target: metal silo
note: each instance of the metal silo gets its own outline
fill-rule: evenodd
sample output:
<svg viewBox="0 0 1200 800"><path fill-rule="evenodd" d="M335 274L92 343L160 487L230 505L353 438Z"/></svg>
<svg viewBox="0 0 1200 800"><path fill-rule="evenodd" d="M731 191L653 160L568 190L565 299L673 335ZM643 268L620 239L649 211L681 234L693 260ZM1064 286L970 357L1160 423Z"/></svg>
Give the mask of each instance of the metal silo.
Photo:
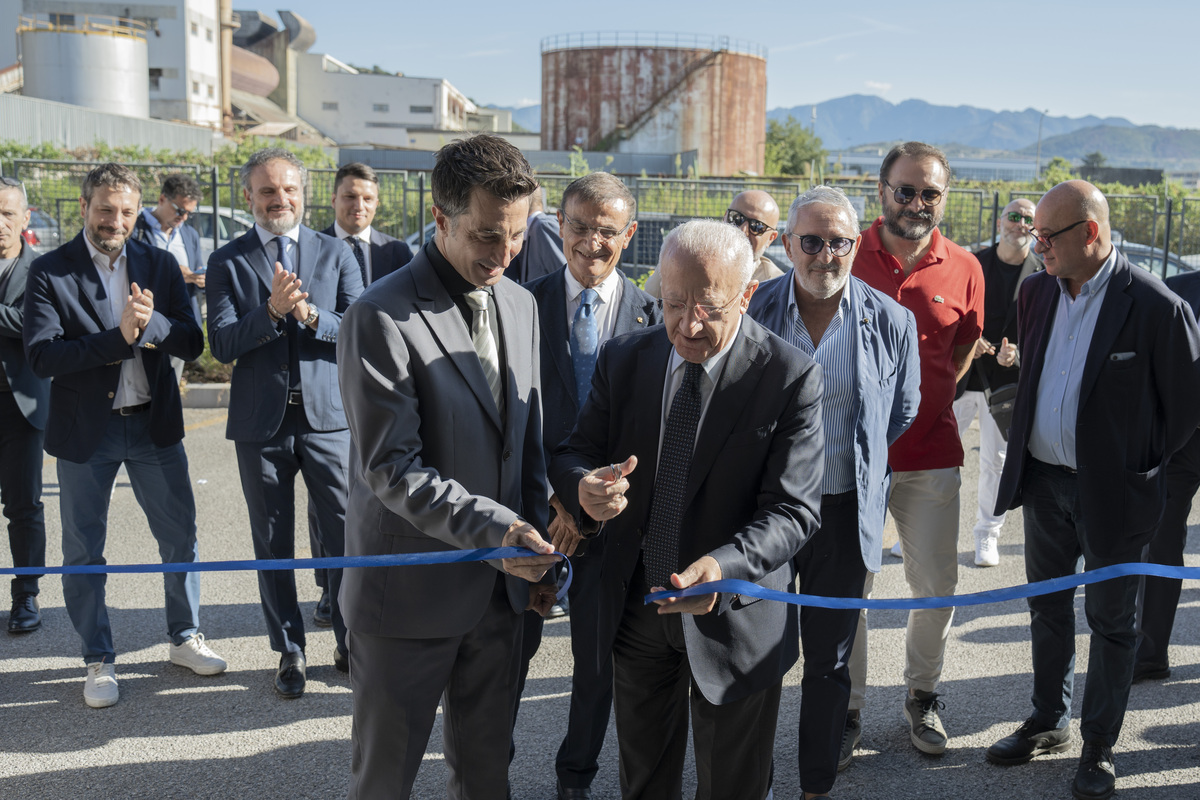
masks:
<svg viewBox="0 0 1200 800"><path fill-rule="evenodd" d="M145 118L149 117L149 76L145 23L108 16L51 14L47 17L20 17L18 27L24 75L24 95L127 116Z"/></svg>
<svg viewBox="0 0 1200 800"><path fill-rule="evenodd" d="M733 175L743 172L761 173L764 162L766 115L766 48L754 44L720 37L664 33L583 33L553 36L542 40L542 148L549 150L583 149L635 153L675 153L697 150L699 169L708 175Z"/></svg>

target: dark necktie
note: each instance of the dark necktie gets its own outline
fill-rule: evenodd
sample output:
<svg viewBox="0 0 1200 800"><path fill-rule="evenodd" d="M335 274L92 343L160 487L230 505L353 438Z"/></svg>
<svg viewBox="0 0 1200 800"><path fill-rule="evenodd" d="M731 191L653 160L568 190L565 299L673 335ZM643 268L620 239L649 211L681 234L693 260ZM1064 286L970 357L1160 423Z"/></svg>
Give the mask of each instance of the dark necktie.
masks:
<svg viewBox="0 0 1200 800"><path fill-rule="evenodd" d="M598 293L593 289L587 288L580 294L580 304L573 319L570 343L570 348L577 391L578 408L582 407L589 391L597 358L598 346L598 326L595 314L595 304L598 299Z"/></svg>
<svg viewBox="0 0 1200 800"><path fill-rule="evenodd" d="M364 289L368 284L368 276L365 255L358 237L352 236L345 239L350 245L356 260L360 268Z"/></svg>
<svg viewBox="0 0 1200 800"><path fill-rule="evenodd" d="M679 571L679 534L684 510L683 506L701 408L699 382L703 369L702 365L689 362L686 366L684 378L673 399L666 423L643 550L646 590L658 585L671 590L670 574Z"/></svg>
<svg viewBox="0 0 1200 800"><path fill-rule="evenodd" d="M300 326L294 315L289 312L284 318L288 341L289 371L289 387L293 389L299 386L300 380L298 345L299 330ZM275 241L278 249L278 261L285 272L296 273L291 252L291 240L285 236L278 236Z"/></svg>

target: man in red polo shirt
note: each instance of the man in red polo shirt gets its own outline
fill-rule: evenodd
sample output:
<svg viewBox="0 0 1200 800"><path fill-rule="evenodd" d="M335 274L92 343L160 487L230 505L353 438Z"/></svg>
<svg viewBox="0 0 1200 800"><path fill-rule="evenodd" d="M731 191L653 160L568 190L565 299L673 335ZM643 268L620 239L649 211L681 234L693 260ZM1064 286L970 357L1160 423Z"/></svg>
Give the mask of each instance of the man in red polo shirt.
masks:
<svg viewBox="0 0 1200 800"><path fill-rule="evenodd" d="M963 452L952 407L957 380L967 371L984 319L984 279L977 258L939 233L950 176L948 161L939 149L917 141L894 147L882 162L878 189L884 213L864 232L852 274L914 312L919 338L921 397L916 421L889 449L889 465L893 471L889 507L899 532L907 580L913 597L953 595L956 588L960 474ZM936 755L945 751L947 739L937 711L942 705L936 692L952 617L952 609L911 610L907 627L905 680L909 691L903 706L913 744L924 753ZM861 733L858 715L863 705L867 641L864 610L851 659L852 695L840 766L848 765ZM866 593L872 588L869 574Z"/></svg>

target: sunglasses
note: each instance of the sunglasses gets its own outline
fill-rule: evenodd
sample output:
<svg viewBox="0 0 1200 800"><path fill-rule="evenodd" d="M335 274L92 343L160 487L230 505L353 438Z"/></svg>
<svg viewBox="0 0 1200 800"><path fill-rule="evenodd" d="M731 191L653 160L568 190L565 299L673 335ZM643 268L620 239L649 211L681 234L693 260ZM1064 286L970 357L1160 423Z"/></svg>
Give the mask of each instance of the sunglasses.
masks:
<svg viewBox="0 0 1200 800"><path fill-rule="evenodd" d="M0 176L0 185L11 187L23 187L22 182L14 178L5 176Z"/></svg>
<svg viewBox="0 0 1200 800"><path fill-rule="evenodd" d="M1041 245L1044 251L1053 248L1053 239L1089 221L1085 219L1072 224L1056 232L1046 235L1041 234L1039 231L1035 230L1030 231L1036 242Z"/></svg>
<svg viewBox="0 0 1200 800"><path fill-rule="evenodd" d="M176 217L180 218L188 216L191 212L183 208L182 208L173 201L169 201L175 212Z"/></svg>
<svg viewBox="0 0 1200 800"><path fill-rule="evenodd" d="M1028 216L1019 212L1008 212L1006 216L1008 221L1015 223L1023 222L1028 226L1032 226L1034 222L1033 216Z"/></svg>
<svg viewBox="0 0 1200 800"><path fill-rule="evenodd" d="M880 182L894 190L894 198L897 203L904 205L911 203L919 194L924 205L929 206L935 206L939 204L944 196L944 191L932 188L926 188L919 190L912 186L907 185L893 186L885 179L880 178Z"/></svg>
<svg viewBox="0 0 1200 800"><path fill-rule="evenodd" d="M798 241L802 251L809 255L818 255L826 246L833 257L844 257L851 251L855 243L854 239L839 237L827 240L813 234L803 235L789 233L787 234Z"/></svg>
<svg viewBox="0 0 1200 800"><path fill-rule="evenodd" d="M725 213L725 221L739 228L746 223L750 232L755 235L761 235L767 231L775 230L775 228L759 220L747 217L743 214L733 209L728 209Z"/></svg>

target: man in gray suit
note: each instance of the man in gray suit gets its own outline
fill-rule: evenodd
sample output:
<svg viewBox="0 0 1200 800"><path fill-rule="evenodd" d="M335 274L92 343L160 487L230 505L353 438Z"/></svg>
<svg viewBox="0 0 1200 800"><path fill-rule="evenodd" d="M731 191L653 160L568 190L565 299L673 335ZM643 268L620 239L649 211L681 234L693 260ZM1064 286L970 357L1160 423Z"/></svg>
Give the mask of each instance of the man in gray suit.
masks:
<svg viewBox="0 0 1200 800"><path fill-rule="evenodd" d="M660 258L665 328L656 327L611 341L600 351L590 392L569 440L554 453L551 484L584 535L599 535L605 540L598 615L597 651L613 653L615 702L623 797L650 800L681 797L690 705L699 797L763 799L771 792L773 752L782 678L798 658L797 607L725 594L710 594L644 605L644 593L665 587L677 589L721 579L742 579L781 591L795 588L791 558L820 526L823 449L821 368L809 357L744 315L755 290L752 250L742 234L726 223L694 219L667 234Z"/></svg>
<svg viewBox="0 0 1200 800"><path fill-rule="evenodd" d="M247 502L256 559L286 559L294 556L294 484L297 473L302 474L315 508L319 537L328 556L343 554L349 447L350 443L337 382L335 345L343 313L362 291L361 272L348 246L302 225L307 171L297 157L285 149L258 150L241 169L241 183L256 224L246 234L211 254L208 275L208 325L211 353L223 363L234 362L226 437L235 442L243 490ZM306 681L305 633L292 570L259 571L259 587L271 648L281 654L274 685L279 696L293 700L303 694ZM348 672L345 630L336 602L341 571L329 570L335 640L334 666Z"/></svg>
<svg viewBox="0 0 1200 800"><path fill-rule="evenodd" d="M346 549L347 556L427 552L502 546L527 546L541 555L494 564L464 563L435 566L347 569L340 599L350 635L351 684L354 691L351 798L409 798L441 700L449 797L505 798L508 755L524 611L532 605L530 586L558 559L543 538L548 504L542 437L538 325L533 296L502 277L523 241L534 177L521 152L499 137L483 134L449 144L439 151L432 177L433 212L438 233L407 266L373 284L345 316L338 347L342 391L353 444ZM553 599L538 595L544 609Z"/></svg>

